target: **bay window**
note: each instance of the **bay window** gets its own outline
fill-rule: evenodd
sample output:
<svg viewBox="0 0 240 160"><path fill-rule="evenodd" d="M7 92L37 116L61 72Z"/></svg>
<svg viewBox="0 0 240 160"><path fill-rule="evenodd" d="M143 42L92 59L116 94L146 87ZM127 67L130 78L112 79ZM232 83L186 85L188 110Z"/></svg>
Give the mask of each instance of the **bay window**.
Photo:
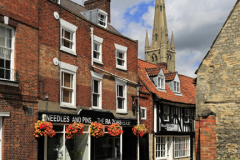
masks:
<svg viewBox="0 0 240 160"><path fill-rule="evenodd" d="M175 158L178 158L190 156L190 137L188 136L186 137L175 137L175 138L174 152Z"/></svg>

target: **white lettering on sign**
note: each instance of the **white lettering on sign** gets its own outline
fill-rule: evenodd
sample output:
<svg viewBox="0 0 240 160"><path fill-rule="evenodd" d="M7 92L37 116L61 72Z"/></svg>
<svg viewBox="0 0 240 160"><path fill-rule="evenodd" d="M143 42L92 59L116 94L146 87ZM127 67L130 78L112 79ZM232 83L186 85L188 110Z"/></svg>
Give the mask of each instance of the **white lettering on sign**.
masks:
<svg viewBox="0 0 240 160"><path fill-rule="evenodd" d="M166 125L162 124L161 123L161 127L166 128L167 131L178 131L178 125L176 124L164 124Z"/></svg>

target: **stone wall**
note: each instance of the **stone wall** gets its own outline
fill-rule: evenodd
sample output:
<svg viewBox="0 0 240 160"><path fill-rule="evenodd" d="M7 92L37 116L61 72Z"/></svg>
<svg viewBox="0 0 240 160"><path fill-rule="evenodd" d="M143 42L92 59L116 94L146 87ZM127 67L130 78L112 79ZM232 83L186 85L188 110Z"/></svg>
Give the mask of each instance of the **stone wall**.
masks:
<svg viewBox="0 0 240 160"><path fill-rule="evenodd" d="M240 146L239 141L240 137L239 133L240 129L239 123L240 119L239 99L240 95L240 77L239 79L240 71L240 66L239 62L240 58L240 29L239 31L240 24L239 20L240 16L240 4L238 0L222 29L213 44L210 50L202 62L197 72L197 89L196 112L197 115L201 114L204 110L210 110L216 114L216 132L217 140L216 144L217 152L217 159L228 159L232 158L239 159L240 157Z"/></svg>

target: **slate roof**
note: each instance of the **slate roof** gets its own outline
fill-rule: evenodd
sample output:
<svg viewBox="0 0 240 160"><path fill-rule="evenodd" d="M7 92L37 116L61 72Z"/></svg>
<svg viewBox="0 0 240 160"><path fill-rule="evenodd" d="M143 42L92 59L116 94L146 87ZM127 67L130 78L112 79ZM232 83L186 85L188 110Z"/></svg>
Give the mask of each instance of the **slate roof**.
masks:
<svg viewBox="0 0 240 160"><path fill-rule="evenodd" d="M143 84L144 85L145 85L148 90L154 94L156 94L159 98L173 102L175 102L187 104L195 104L196 102L196 85L194 82L194 78L192 78L179 74L180 81L181 94L184 96L178 96L174 94L174 93L167 84L166 82L165 84L165 88L166 92L158 90L148 76L147 77L147 71L151 71L149 73L155 73L157 69L155 68L159 68L160 69L157 65L150 63L140 59L138 59L138 74L139 78ZM170 79L172 79L172 77L175 77L174 74L176 75L177 72L173 72L169 73L164 69L165 76Z"/></svg>
<svg viewBox="0 0 240 160"><path fill-rule="evenodd" d="M75 14L80 17L88 21L80 12L84 12L90 10L76 3L71 1L72 0L61 0L61 6L62 6ZM115 29L112 25L108 23L107 29L112 32L114 33L122 36L122 34Z"/></svg>

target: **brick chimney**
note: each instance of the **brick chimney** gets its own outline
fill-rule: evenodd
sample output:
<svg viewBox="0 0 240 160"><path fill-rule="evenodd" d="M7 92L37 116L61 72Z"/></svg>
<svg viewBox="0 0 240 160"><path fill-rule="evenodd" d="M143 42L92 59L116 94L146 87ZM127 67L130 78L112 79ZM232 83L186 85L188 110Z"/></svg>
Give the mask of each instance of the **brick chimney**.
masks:
<svg viewBox="0 0 240 160"><path fill-rule="evenodd" d="M158 63L157 65L158 67L165 68L167 71L167 63L163 62L162 63Z"/></svg>
<svg viewBox="0 0 240 160"><path fill-rule="evenodd" d="M84 2L84 6L88 9L92 10L93 9L98 9L96 8L103 10L108 13L108 21L110 24L110 6L111 0L88 0Z"/></svg>

